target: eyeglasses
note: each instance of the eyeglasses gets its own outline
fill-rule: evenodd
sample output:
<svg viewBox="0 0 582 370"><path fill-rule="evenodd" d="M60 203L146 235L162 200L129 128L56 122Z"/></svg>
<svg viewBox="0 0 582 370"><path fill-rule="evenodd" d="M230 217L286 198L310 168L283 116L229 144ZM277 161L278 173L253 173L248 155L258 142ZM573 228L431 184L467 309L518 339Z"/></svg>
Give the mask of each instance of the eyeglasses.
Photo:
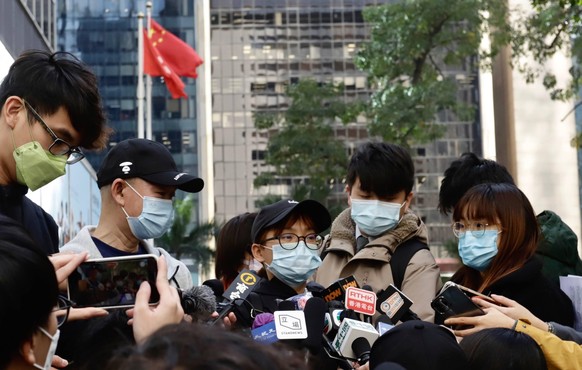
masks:
<svg viewBox="0 0 582 370"><path fill-rule="evenodd" d="M73 147L65 141L57 137L53 130L49 127L35 110L31 107L29 103L23 100L25 105L29 111L33 116L43 127L51 136L54 142L49 146L49 152L54 155L59 156L64 155L69 156L66 163L70 165L78 162L86 156L82 152L79 147Z"/></svg>
<svg viewBox="0 0 582 370"><path fill-rule="evenodd" d="M458 238L463 238L466 231L470 231L474 237L480 238L485 234L486 228L491 225L484 223L478 222L471 224L464 225L466 224L460 222L456 222L452 224L452 228L454 235Z"/></svg>
<svg viewBox="0 0 582 370"><path fill-rule="evenodd" d="M280 235L266 239L262 243L273 240L277 240L282 248L287 250L291 250L295 249L298 245L300 240L303 239L308 249L316 250L320 248L323 242L323 238L319 235L315 233L310 234L303 236L299 236L293 233L285 233ZM291 248L290 245L294 245Z"/></svg>
<svg viewBox="0 0 582 370"><path fill-rule="evenodd" d="M75 303L68 299L63 296L59 295L57 299L57 304L53 310L53 312L56 312L57 320L57 327L62 326L66 321L68 317L71 307L75 305Z"/></svg>

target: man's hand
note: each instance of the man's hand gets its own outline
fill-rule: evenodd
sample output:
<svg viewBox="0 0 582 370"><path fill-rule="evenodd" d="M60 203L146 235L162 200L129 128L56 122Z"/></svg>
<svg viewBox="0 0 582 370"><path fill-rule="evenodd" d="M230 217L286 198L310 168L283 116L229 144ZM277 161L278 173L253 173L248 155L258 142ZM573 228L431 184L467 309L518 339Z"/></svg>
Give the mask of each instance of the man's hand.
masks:
<svg viewBox="0 0 582 370"><path fill-rule="evenodd" d="M158 305L154 307L149 305L149 300L151 293L151 288L148 282L142 282L136 295L136 300L135 307L127 311L127 315L132 318L128 323L133 325L133 329L134 337L137 343L143 342L147 337L160 328L167 325L181 322L184 316L184 312L180 302L180 298L177 289L171 286L167 279L167 265L164 257L160 256L157 261L158 272L156 279L156 286L160 296L160 300Z"/></svg>

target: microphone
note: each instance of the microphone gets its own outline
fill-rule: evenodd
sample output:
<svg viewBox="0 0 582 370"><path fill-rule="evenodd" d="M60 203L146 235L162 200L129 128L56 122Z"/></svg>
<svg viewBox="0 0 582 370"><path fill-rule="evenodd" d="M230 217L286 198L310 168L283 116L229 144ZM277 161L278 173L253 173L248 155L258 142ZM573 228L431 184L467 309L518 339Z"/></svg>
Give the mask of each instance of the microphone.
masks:
<svg viewBox="0 0 582 370"><path fill-rule="evenodd" d="M178 289L181 304L185 313L191 316L194 322L208 319L212 313L216 311L216 299L214 293L210 287L204 285L200 286L195 286L185 290Z"/></svg>
<svg viewBox="0 0 582 370"><path fill-rule="evenodd" d="M238 301L239 306L241 301L245 301L257 284L261 279L253 270L242 270L223 294L222 297L226 298L227 302L220 310L218 317L209 325L213 325L222 320L233 308L237 301Z"/></svg>
<svg viewBox="0 0 582 370"><path fill-rule="evenodd" d="M204 281L202 284L211 288L216 298L218 298L222 296L224 292L224 287L222 281L218 279L211 279Z"/></svg>
<svg viewBox="0 0 582 370"><path fill-rule="evenodd" d="M366 338L362 337L358 337L352 342L351 347L356 356L356 360L360 366L364 365L369 361L370 355L371 346L369 342Z"/></svg>
<svg viewBox="0 0 582 370"><path fill-rule="evenodd" d="M364 314L363 316L364 320L363 321L371 324L372 322L372 315L370 315ZM362 289L367 291L374 292L371 286L366 284L366 285L363 286Z"/></svg>
<svg viewBox="0 0 582 370"><path fill-rule="evenodd" d="M343 302L345 299L345 292L348 287L359 287L356 280L353 275L345 278L339 279L337 280L325 289L320 292L314 291L313 294L324 299L324 301L329 302L335 300Z"/></svg>
<svg viewBox="0 0 582 370"><path fill-rule="evenodd" d="M268 344L273 343L278 341L276 334L274 319L274 315L270 313L259 313L255 318L251 327L251 335L253 339L258 342Z"/></svg>
<svg viewBox="0 0 582 370"><path fill-rule="evenodd" d="M322 347L322 336L324 331L325 319L325 315L327 312L327 305L324 300L318 297L313 297L308 299L303 310L305 315L307 332L308 336L301 342L311 353L315 355L319 353Z"/></svg>
<svg viewBox="0 0 582 370"><path fill-rule="evenodd" d="M342 321L342 322L332 344L334 349L343 357L354 360L358 360L360 356L364 355L365 350L361 353L357 353L354 350L354 341L359 338L364 338L368 343L369 348L379 336L378 332L374 328L371 324L347 318ZM356 349L361 350L366 348L365 343L363 345L361 339L355 345Z"/></svg>
<svg viewBox="0 0 582 370"><path fill-rule="evenodd" d="M413 302L401 291L392 284L390 284L386 290L382 290L377 293L377 297L376 306L377 310L385 314L394 325L399 321L420 320L420 319L410 308Z"/></svg>
<svg viewBox="0 0 582 370"><path fill-rule="evenodd" d="M378 332L380 336L381 336L388 331L394 327L389 317L384 314L380 315L379 315L376 321L376 329Z"/></svg>
<svg viewBox="0 0 582 370"><path fill-rule="evenodd" d="M294 302L286 300L283 300L279 302L277 307L277 311L291 311L296 310Z"/></svg>

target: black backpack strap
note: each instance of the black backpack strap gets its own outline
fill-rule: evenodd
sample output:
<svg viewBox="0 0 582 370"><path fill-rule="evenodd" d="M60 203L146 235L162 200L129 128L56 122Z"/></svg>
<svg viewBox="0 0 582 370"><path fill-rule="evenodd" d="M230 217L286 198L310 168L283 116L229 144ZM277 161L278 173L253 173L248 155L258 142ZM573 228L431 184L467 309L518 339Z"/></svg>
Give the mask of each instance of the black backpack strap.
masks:
<svg viewBox="0 0 582 370"><path fill-rule="evenodd" d="M394 287L401 289L406 269L409 262L414 255L419 251L425 249L429 249L427 245L416 238L412 238L399 245L391 257L390 263L392 271Z"/></svg>

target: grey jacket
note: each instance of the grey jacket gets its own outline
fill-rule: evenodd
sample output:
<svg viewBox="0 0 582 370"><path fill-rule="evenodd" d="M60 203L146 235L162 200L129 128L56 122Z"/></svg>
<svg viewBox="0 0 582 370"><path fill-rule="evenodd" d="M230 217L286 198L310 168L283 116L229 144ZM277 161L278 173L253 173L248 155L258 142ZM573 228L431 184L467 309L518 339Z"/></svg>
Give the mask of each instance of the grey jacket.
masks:
<svg viewBox="0 0 582 370"><path fill-rule="evenodd" d="M175 284L174 279L181 289L187 289L193 286L193 280L190 272L184 263L171 256L168 252L161 248L156 248L145 241L140 241L140 245L144 247L148 254L153 254L157 256L164 255L168 266L168 273L167 277L170 282ZM72 240L59 249L62 252L69 252L78 253L84 251L89 252L89 258L102 258L102 255L92 239L91 234L95 229L95 226L85 226Z"/></svg>

